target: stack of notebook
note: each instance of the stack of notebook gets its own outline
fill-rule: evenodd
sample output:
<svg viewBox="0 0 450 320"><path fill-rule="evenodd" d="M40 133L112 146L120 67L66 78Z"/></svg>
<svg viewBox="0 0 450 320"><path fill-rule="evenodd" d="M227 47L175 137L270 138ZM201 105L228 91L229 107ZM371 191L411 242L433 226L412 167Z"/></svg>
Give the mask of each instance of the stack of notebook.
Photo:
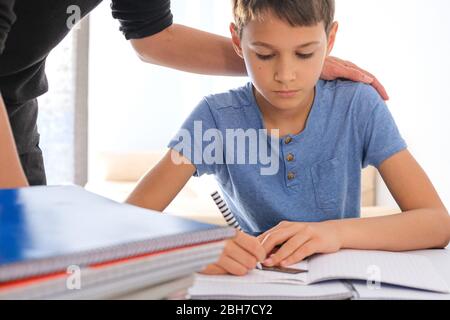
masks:
<svg viewBox="0 0 450 320"><path fill-rule="evenodd" d="M90 193L78 187L38 187L16 190L0 190L0 299L98 299L135 297L156 298L168 297L192 285L192 275L207 265L217 260L224 246L224 241L235 234L234 229L204 224L115 202Z"/></svg>

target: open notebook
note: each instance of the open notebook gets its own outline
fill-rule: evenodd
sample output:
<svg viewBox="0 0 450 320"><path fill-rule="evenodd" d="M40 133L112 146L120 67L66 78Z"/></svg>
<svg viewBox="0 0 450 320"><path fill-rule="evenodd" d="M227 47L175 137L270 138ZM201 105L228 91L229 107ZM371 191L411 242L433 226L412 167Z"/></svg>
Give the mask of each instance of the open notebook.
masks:
<svg viewBox="0 0 450 320"><path fill-rule="evenodd" d="M395 286L399 288L410 288L426 292L432 292L443 294L450 292L449 285L427 256L411 253L400 253L376 251L350 250L342 250L336 253L316 255L301 263L291 267L309 270L305 273L293 274L288 274L266 271L254 270L244 277L224 276L211 276L197 275L196 284L189 290L193 299L216 298L241 298L245 297L274 299L279 298L334 298L346 298L354 296L354 287L350 282L341 280L358 280L367 287L381 287L385 285Z"/></svg>

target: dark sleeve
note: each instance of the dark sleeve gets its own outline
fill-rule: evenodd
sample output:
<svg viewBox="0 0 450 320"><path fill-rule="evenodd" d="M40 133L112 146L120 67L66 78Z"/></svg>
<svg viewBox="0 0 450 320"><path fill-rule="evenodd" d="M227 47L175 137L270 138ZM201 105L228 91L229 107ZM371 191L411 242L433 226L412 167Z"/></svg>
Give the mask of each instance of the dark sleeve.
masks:
<svg viewBox="0 0 450 320"><path fill-rule="evenodd" d="M173 24L173 16L170 9L170 0L112 0L111 6L112 14L115 19L118 19L121 25L120 29L124 34L127 39L137 39L142 38L156 34Z"/></svg>
<svg viewBox="0 0 450 320"><path fill-rule="evenodd" d="M12 26L16 19L13 9L15 0L0 0L0 56L3 51L5 47L5 43L9 32Z"/></svg>

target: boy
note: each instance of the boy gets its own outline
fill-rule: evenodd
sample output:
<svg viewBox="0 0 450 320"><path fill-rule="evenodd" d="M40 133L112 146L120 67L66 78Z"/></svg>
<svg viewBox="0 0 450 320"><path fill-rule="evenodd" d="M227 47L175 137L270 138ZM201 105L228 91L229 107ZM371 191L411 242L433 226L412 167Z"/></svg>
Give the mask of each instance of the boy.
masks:
<svg viewBox="0 0 450 320"><path fill-rule="evenodd" d="M450 238L450 217L426 175L408 151L384 102L372 88L366 85L343 81L319 81L320 71L335 42L338 25L334 20L334 0L233 0L234 23L230 27L235 50L244 60L252 82L245 87L205 98L186 121L177 137L168 145L172 149L161 161L139 184L127 201L133 204L161 211L168 205L192 175L214 174L231 209L244 231L228 242L219 261L203 270L208 274L225 274L244 275L260 261L269 266L294 264L315 253L332 253L344 248L374 250L402 251L446 247ZM361 168L370 165L377 167L403 213L386 217L360 219L360 190ZM256 135L250 131L265 129L270 135L259 134L257 147L246 148L244 159L252 159L245 164L234 164L237 145L229 142L231 129L249 132L243 139L253 140ZM271 165L271 172L262 174L268 163L263 150L266 145L279 162L279 166ZM222 148L211 148L206 141L222 141ZM280 249L270 256L266 255L279 245ZM184 142L190 136L194 136L193 144ZM259 157L259 162L252 161L255 152Z"/></svg>

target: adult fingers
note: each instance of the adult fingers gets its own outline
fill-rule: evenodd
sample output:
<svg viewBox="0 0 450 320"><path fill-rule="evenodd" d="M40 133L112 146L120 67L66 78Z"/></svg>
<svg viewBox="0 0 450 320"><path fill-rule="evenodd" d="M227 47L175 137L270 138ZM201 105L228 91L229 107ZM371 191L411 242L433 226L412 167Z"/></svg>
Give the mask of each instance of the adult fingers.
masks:
<svg viewBox="0 0 450 320"><path fill-rule="evenodd" d="M345 78L353 81L360 82L372 85L377 91L384 100L389 100L389 97L385 88L375 76L369 72L359 67L352 62L343 60L335 57L328 57L322 73L321 78L327 80L334 80L338 78Z"/></svg>
<svg viewBox="0 0 450 320"><path fill-rule="evenodd" d="M371 73L361 68L355 64L349 61L347 61L341 60L341 62L344 66L358 70L360 72L366 76L361 76L360 80L353 80L369 84L373 86L384 100L389 100L389 97L385 88L377 78Z"/></svg>

